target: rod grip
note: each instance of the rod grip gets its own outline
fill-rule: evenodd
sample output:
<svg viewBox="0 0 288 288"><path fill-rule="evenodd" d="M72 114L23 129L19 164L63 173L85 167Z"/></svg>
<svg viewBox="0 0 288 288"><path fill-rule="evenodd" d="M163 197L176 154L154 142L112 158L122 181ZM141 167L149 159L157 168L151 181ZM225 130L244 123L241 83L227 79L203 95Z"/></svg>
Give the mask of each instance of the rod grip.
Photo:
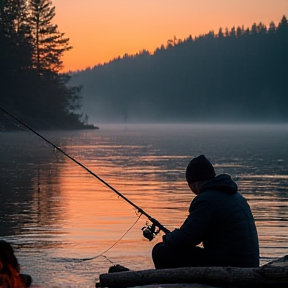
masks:
<svg viewBox="0 0 288 288"><path fill-rule="evenodd" d="M160 223L160 222L153 218L149 218L150 221L157 227L165 233L167 233L165 234L172 232Z"/></svg>

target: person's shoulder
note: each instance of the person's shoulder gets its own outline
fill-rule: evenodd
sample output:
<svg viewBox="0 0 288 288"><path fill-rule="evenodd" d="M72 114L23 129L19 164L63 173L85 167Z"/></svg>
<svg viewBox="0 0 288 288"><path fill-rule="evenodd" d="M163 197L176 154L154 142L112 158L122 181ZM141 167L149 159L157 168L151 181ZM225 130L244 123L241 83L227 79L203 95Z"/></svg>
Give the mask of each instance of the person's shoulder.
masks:
<svg viewBox="0 0 288 288"><path fill-rule="evenodd" d="M208 189L204 191L199 194L193 199L192 203L195 202L193 203L202 202L208 202L213 201L213 200L218 193L216 193L218 192L211 189Z"/></svg>

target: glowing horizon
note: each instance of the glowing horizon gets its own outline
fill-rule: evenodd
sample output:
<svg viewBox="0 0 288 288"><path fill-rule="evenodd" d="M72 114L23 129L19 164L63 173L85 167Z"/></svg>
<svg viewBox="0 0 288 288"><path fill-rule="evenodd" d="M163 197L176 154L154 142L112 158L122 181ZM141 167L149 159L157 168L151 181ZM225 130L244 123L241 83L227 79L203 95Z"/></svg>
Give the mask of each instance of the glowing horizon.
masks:
<svg viewBox="0 0 288 288"><path fill-rule="evenodd" d="M70 38L70 44L74 47L63 55L64 71L70 71L81 70L108 62L124 54L133 55L144 49L152 53L162 45L166 46L168 39L173 39L174 35L178 39L187 39L190 35L194 37L208 33L213 30L216 35L220 28L230 30L233 26L238 27L250 28L254 23L258 24L261 22L268 27L272 20L277 26L283 16L288 16L288 0L282 0L201 0L147 0L143 1L123 0L83 0L80 5L77 0L52 0L52 4L56 9L56 15L54 21L58 26L60 32L65 33L65 37Z"/></svg>

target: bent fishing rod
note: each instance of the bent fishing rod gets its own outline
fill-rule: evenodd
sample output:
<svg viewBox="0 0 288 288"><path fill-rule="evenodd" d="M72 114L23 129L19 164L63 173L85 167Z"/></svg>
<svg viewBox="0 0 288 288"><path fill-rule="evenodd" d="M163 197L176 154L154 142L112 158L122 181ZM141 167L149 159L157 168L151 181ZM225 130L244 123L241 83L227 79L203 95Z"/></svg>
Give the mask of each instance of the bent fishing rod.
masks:
<svg viewBox="0 0 288 288"><path fill-rule="evenodd" d="M123 199L132 206L137 209L138 213L145 215L152 224L150 226L148 223L142 228L143 236L151 241L161 230L165 233L169 233L171 231L165 227L158 221L152 217L142 209L134 203L113 187L103 179L84 165L72 157L59 147L50 141L35 130L13 115L0 106L0 110L26 128L46 142L71 160L97 179Z"/></svg>

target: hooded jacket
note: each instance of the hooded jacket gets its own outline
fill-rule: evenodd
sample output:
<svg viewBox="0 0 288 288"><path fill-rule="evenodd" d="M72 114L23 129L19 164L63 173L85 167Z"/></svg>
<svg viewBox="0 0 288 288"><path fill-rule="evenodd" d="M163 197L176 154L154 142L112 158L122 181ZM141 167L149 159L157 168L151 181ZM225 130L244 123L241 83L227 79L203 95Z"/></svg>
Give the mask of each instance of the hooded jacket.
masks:
<svg viewBox="0 0 288 288"><path fill-rule="evenodd" d="M254 219L249 206L246 200L241 194L237 192L237 185L228 174L221 174L206 182L201 187L199 195L196 196L191 203L188 216L180 228L174 230L163 237L163 240L166 244L175 248L188 249L202 243L210 266L259 267L259 248L258 237Z"/></svg>

